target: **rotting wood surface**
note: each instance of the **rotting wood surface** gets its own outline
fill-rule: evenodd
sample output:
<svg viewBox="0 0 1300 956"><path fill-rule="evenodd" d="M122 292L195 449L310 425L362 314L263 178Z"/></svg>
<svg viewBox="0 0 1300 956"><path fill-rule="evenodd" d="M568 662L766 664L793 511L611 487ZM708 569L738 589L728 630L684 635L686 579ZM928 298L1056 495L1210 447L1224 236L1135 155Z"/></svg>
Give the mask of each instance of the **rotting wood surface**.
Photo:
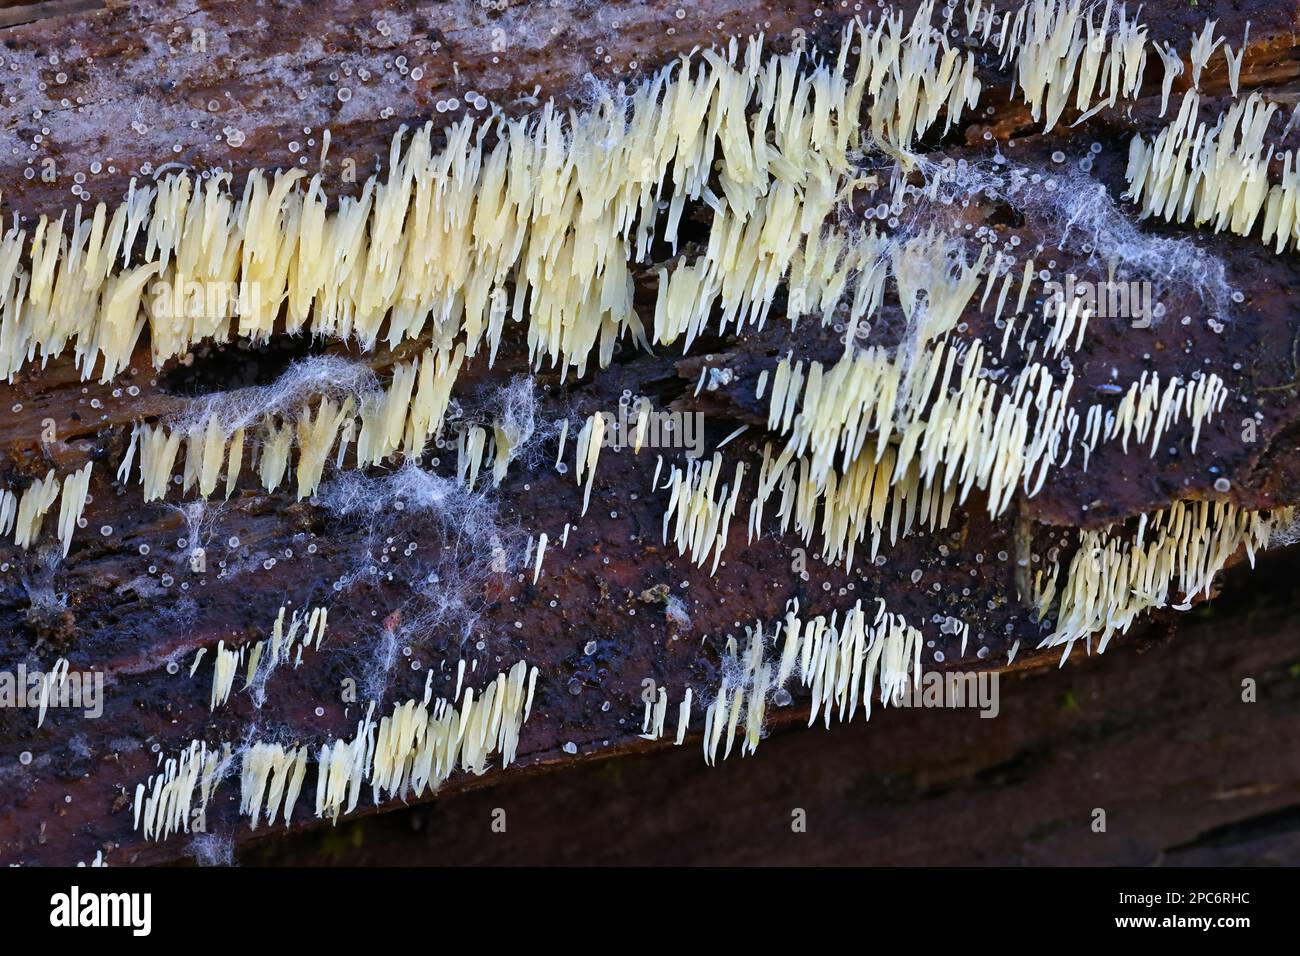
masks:
<svg viewBox="0 0 1300 956"><path fill-rule="evenodd" d="M1223 262L1243 299L1233 320L1214 332L1195 293L1170 294L1165 323L1140 331L1119 320L1096 326L1075 364L1081 389L1136 379L1151 357L1163 376L1241 365L1229 408L1204 429L1194 458L1182 437L1154 457L1102 446L1086 473L1073 465L1002 518L990 522L975 495L943 534L916 533L891 548L883 566L860 561L850 574L812 561L807 581L795 569L796 535L746 542L740 519L714 578L660 543L664 496L651 491L655 452L603 454L588 515L580 520L581 487L549 467L513 468L491 504L491 528L548 534L552 543L540 582L523 573L476 581L468 564L484 560L474 525L451 537L439 516L351 521L244 480L229 501L140 503L138 487L115 481L134 421L173 413L193 394L270 382L293 360L312 353L349 354L347 346L278 338L267 348L205 347L156 371L142 346L129 373L106 385L82 381L69 356L24 371L0 394L0 480L9 488L95 460L91 499L66 561L49 534L32 551L0 546L0 661L36 669L65 656L73 668L105 672L105 713L97 721L52 709L38 730L33 710L0 709L0 862L74 864L104 849L110 865L172 861L188 852L189 836L145 844L132 829L131 796L159 761L194 739L241 742L254 724L263 736L318 742L352 732L359 708L339 701L342 682L365 677L383 630L430 613L410 592L410 580L472 581L467 600L479 649L434 628L406 661L447 660L434 689L450 695L457 658L479 656L482 678L523 659L541 670L532 717L523 730L518 765L559 770L575 761L663 746L640 740L643 679L670 690L670 738L682 689L716 687L723 642L756 621L776 621L792 597L811 615L882 597L891 611L923 623L937 612L961 616L976 640L965 660L931 627L949 668L1003 668L1018 642L1017 670L1053 664L1060 653L1033 651L1043 632L1017 597L1018 528L1031 521L1036 552L1069 527L1092 526L1212 493L1216 479L1229 478L1232 501L1256 509L1300 502L1300 422L1296 259L1245 237L1150 225L1169 236L1188 235ZM73 184L93 201L118 199L131 176L151 175L170 163L235 171L319 161L325 128L330 129L328 188L346 194L345 158L364 173L383 164L398 125L460 117L435 105L473 90L518 115L549 95L577 105L594 83L642 76L692 48L763 30L774 48L833 41L849 8L717 2L677 6L630 3L514 4L497 11L475 4L117 4L0 29L0 169L5 217L56 214L74 203ZM776 313L763 331L697 341L688 355L620 350L610 368L565 381L538 373L540 423L616 409L622 394L650 394L660 406L706 414L708 448L745 423L751 430L727 450L757 468L764 410L753 398L758 374L793 346L796 357L829 358L839 346L832 332L802 325L796 338ZM1053 152L1102 144L1092 175L1119 195L1130 134L1158 127L1159 72L1130 113L1112 111L1041 137L990 61L982 100L959 128L927 146L936 158L977 156L986 130L1016 137L1005 153L1017 163L1051 168ZM211 648L261 638L282 605L331 607L326 648L298 669L282 670L260 711L237 686L228 707L209 713ZM1253 22L1241 80L1290 102L1300 90L1290 15L1274 5L1250 4L1220 14L1219 31L1231 37ZM508 336L492 369L479 356L458 379L456 397L470 409L528 370L522 336ZM959 215L1051 247L1060 224L976 202ZM208 831L241 840L254 835L237 812L239 788L229 780L208 812ZM1183 38L1212 10L1171 3L1151 24ZM396 676L386 703L422 695L422 673ZM732 380L693 395L702 367L726 364ZM1220 57L1201 81L1206 95L1229 93ZM637 304L654 307L653 275L638 275ZM45 182L27 154L55 159L56 183ZM884 334L902 321L898 305L887 303L877 324ZM683 600L690 623L666 613L665 594ZM700 215L683 229L691 243L708 241ZM194 541L206 547L207 571L190 570ZM363 358L382 373L396 357L379 351ZM323 825L299 804L294 828ZM207 664L191 679L188 664L206 646ZM458 774L445 790L496 778L498 770L476 781ZM1241 441L1244 418L1256 419L1256 441ZM970 335L993 334L970 309ZM554 437L540 446L539 461L554 460ZM796 691L789 718L807 707ZM58 439L42 441L48 419Z"/></svg>

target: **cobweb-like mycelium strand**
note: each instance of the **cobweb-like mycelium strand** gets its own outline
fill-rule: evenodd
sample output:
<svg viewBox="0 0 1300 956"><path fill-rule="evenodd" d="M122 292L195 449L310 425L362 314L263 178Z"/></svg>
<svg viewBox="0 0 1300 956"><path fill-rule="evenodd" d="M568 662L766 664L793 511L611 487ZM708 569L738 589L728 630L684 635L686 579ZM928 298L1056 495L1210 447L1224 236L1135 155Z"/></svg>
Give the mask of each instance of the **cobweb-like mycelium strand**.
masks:
<svg viewBox="0 0 1300 956"><path fill-rule="evenodd" d="M1057 623L1040 647L1064 646L1063 662L1076 641L1098 637L1097 651L1102 652L1113 635L1125 633L1141 612L1167 606L1180 597L1179 609L1186 609L1198 594L1208 596L1215 577L1233 555L1244 548L1252 564L1257 550L1267 546L1275 529L1288 525L1294 518L1294 508L1270 512L1246 511L1226 502L1176 502L1167 509L1140 518L1131 536L1120 525L1080 532L1077 549L1062 577L1057 567L1037 574L1032 601L1044 615L1054 610Z"/></svg>
<svg viewBox="0 0 1300 956"><path fill-rule="evenodd" d="M797 602L792 602L784 619L773 628L769 646L762 623L747 629L748 639L744 655L737 655L735 641L730 639L723 660L723 679L713 700L706 708L702 740L706 764L716 764L720 745L723 760L730 754L738 731L742 732L741 754L753 754L761 738L767 700L796 675L812 697L809 726L820 716L828 729L833 719L852 720L861 704L865 720L870 718L872 698L878 695L882 706L899 699L907 687L920 681L923 634L899 615L887 613L882 600L872 614L858 601L840 620L838 614L801 620Z"/></svg>

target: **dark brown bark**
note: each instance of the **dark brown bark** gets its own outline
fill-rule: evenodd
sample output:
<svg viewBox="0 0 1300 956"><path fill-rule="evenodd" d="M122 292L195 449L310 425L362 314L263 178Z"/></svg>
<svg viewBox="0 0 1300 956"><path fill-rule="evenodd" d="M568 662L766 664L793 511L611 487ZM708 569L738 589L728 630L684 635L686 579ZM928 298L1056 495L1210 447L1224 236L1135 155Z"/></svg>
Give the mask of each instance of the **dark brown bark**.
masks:
<svg viewBox="0 0 1300 956"><path fill-rule="evenodd" d="M1233 574L1221 596L1146 646L1131 642L1076 665L1001 677L999 717L985 720L968 710L885 711L866 723L807 728L797 721L782 723L754 758L706 768L694 739L682 749L597 762L556 775L514 774L490 786L443 796L424 805L285 840L264 837L238 857L243 864L416 865L1092 865L1167 866L1295 865L1300 859L1300 759L1293 730L1300 715L1300 607L1292 584L1300 556L1292 549L1253 574ZM1257 682L1257 702L1242 702L1242 680ZM795 809L806 811L806 832L792 830ZM491 829L498 807L507 813L504 834ZM1105 832L1093 830L1095 809L1106 810Z"/></svg>
<svg viewBox="0 0 1300 956"><path fill-rule="evenodd" d="M1229 670L1214 641L1181 642L1139 660L1126 651L1046 679L1039 672L1059 655L1033 651L1043 632L1020 602L1013 568L1019 522L1032 522L1040 544L1062 528L1093 526L1210 493L1217 478L1229 477L1234 501L1254 509L1300 502L1296 291L1300 274L1294 254L1273 256L1256 238L1147 226L1194 242L1222 260L1244 299L1218 334L1202 320L1209 309L1192 291L1170 290L1165 323L1140 332L1120 321L1096 325L1075 366L1082 391L1156 367L1163 377L1237 365L1230 407L1204 430L1195 457L1181 432L1153 457L1102 447L1086 473L1074 465L995 522L973 496L946 532L904 538L880 568L862 561L849 573L815 564L806 582L792 568L795 535L744 542L744 499L719 573L712 579L660 543L664 497L650 492L654 452L602 455L590 514L580 520L581 489L549 468L514 468L495 498L497 526L551 534L552 550L539 585L528 575L493 577L469 594L483 651L463 646L458 622L423 633L413 655L451 664L435 691L449 694L456 659L475 654L489 667L525 659L541 668L537 702L520 744L521 808L564 772L587 794L622 760L574 771L571 765L651 748L639 739L642 678L671 689L716 687L722 644L756 620L775 620L794 596L809 615L880 597L912 622L951 612L971 625L967 659L941 639L949 668L1007 668L1008 650L1019 641L1014 686L1035 703L997 740L981 744L947 724L971 715L889 714L828 734L775 734L754 758L697 776L697 751L636 757L629 767L657 766L721 804L729 785L784 806L778 777L745 778L752 764L820 766L826 814L849 812L834 800L863 786L914 829L941 787L956 841L978 827L980 787L1031 751L1036 784L1008 812L1064 828L1066 816L1027 811L1067 790L1065 724L1037 727L1061 687L1078 679L1100 695L1086 710L1102 727L1121 702L1107 691L1159 678L1180 689L1197 661L1208 673ZM407 516L361 524L285 494L265 495L248 472L231 500L209 503L198 532L208 549L209 571L190 572L185 500L141 505L138 486L114 479L133 421L174 413L193 392L271 379L293 359L316 350L348 355L346 346L279 338L269 348L199 347L189 361L154 370L143 346L130 373L105 386L82 381L67 355L0 388L0 480L10 488L96 460L93 500L65 561L47 535L31 553L0 545L0 662L40 667L64 655L75 669L102 668L109 685L101 721L53 711L38 731L32 711L0 709L0 863L74 863L105 847L110 864L172 861L187 851L186 837L146 845L133 833L129 798L158 762L193 739L242 741L249 728L315 743L350 732L359 715L338 702L340 681L368 672L383 622L417 619L427 611L407 583L433 571L454 582L464 555L437 520ZM581 103L589 71L604 79L634 78L697 46L762 28L780 49L797 27L823 43L837 36L841 12L806 2L750 4L719 1L682 6L638 3L515 4L496 12L475 4L129 4L0 30L6 84L0 147L30 142L40 132L60 172L56 184L23 178L27 155L0 148L5 217L63 210L74 173L84 172L91 199L114 200L147 162L233 169L287 165L328 125L333 159L372 169L399 124L453 119L432 105L473 88L514 113L528 110L527 93ZM707 417L710 444L747 422L754 428L727 450L757 464L762 416L753 398L757 374L787 349L814 359L835 354L834 335L803 324L793 343L779 314L762 331L697 343L689 355L619 352L612 367L562 384L554 374L538 374L541 422L615 408L625 389ZM977 156L986 128L1016 135L1011 161L1052 169L1055 149L1103 143L1093 175L1119 196L1129 135L1158 125L1159 71L1130 116L1117 111L1041 137L988 63L985 96L965 126L929 148L938 155ZM282 604L331 604L327 649L299 670L280 673L261 712L240 692L216 715L208 713L209 668L187 677L196 649L261 637ZM1222 14L1219 31L1231 36L1253 21L1242 82L1287 98L1298 89L1290 10L1253 3ZM1084 753L1116 773L1154 759L1169 718L1154 695L1123 710L1143 745L1110 734ZM856 833L872 861L1005 860L1015 855L992 839L917 848ZM457 396L472 408L528 367L522 341L506 341L494 368L477 359L458 381ZM1293 780L1239 815L1189 814L1187 825L1111 858L1137 861L1209 827L1295 803ZM998 205L978 202L962 214L1054 249L1061 225L1046 217L1008 226ZM1241 651L1288 703L1280 646L1261 631ZM245 840L235 781L227 781L209 813L211 829ZM1170 3L1152 28L1183 39L1211 10ZM1107 852L1071 838L1031 844L1030 858ZM702 362L736 370L730 385L692 397ZM386 555L402 574L367 576L336 596L332 584ZM688 604L690 628L671 625L659 596L665 588ZM388 701L421 695L423 675L395 674ZM458 774L444 790L508 784L515 770L474 779ZM380 76L339 100L344 65ZM383 68L402 51L426 71L418 82ZM873 748L846 776L845 740ZM1226 76L1217 57L1202 88L1226 93ZM475 813L491 798L476 792L445 811ZM789 851L803 859L844 859L830 846ZM1242 441L1241 419L1259 412L1257 441ZM653 277L640 276L637 304L653 305ZM1237 718L1199 724L1206 744ZM1206 701L1190 686L1177 707L1193 712ZM895 794L876 757L909 781ZM304 795L294 829L317 827ZM63 108L35 83L54 84L74 105ZM904 743L944 735L938 754ZM877 324L886 333L901 317L891 302ZM467 859L493 859L494 846L460 849ZM719 852L741 861L759 858L738 844ZM972 308L970 336L993 332ZM60 441L41 443L44 420L53 419ZM395 358L381 351L365 358L382 372ZM1294 713L1262 707L1276 728ZM575 524L565 551L555 542L566 521ZM1253 751L1262 778L1272 756ZM1073 252L1052 251L1063 272Z"/></svg>

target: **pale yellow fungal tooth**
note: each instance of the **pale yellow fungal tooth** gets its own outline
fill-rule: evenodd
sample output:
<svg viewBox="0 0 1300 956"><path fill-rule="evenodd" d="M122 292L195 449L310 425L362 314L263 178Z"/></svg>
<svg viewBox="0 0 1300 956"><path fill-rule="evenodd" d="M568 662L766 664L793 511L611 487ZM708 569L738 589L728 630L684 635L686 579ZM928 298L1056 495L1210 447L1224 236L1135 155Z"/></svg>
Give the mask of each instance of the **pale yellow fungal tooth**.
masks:
<svg viewBox="0 0 1300 956"><path fill-rule="evenodd" d="M222 433L220 424L215 415L209 418L204 434L199 471L199 487L200 495L206 498L214 491L224 458L225 437Z"/></svg>
<svg viewBox="0 0 1300 956"><path fill-rule="evenodd" d="M560 434L559 436L556 460L556 467L558 468L562 462L564 449L568 432L569 423L566 417L561 423Z"/></svg>
<svg viewBox="0 0 1300 956"><path fill-rule="evenodd" d="M1078 546L1058 590L1058 567L1053 567L1045 585L1037 588L1032 601L1042 615L1054 609L1057 624L1040 646L1063 646L1065 656L1076 641L1099 634L1098 652L1102 652L1113 635L1125 633L1139 614L1151 608L1174 606L1185 610L1196 593L1207 593L1215 577L1235 551L1244 547L1249 553L1268 544L1274 528L1288 526L1294 519L1295 509L1279 509L1274 512L1246 512L1224 502L1178 502L1166 510L1141 517L1136 534L1130 539L1121 538L1115 526L1080 533ZM1176 594L1184 599L1181 604L1173 604Z"/></svg>
<svg viewBox="0 0 1300 956"><path fill-rule="evenodd" d="M89 462L81 468L66 477L63 482L59 522L59 538L61 542L63 556L66 557L70 548L71 540L84 509L88 494L90 477L93 463Z"/></svg>
<svg viewBox="0 0 1300 956"><path fill-rule="evenodd" d="M254 677L257 673L265 647L265 641L257 641L253 646L252 652L249 655L245 676L245 688L253 683ZM244 649L245 648L241 647L241 656Z"/></svg>
<svg viewBox="0 0 1300 956"><path fill-rule="evenodd" d="M296 424L299 456L297 471L297 495L300 501L314 494L322 480L324 466L343 421L352 414L353 400L349 396L340 405L328 398L321 400L313 417L308 409L304 408Z"/></svg>
<svg viewBox="0 0 1300 956"><path fill-rule="evenodd" d="M810 724L820 714L828 728L834 718L851 721L861 703L866 720L870 718L871 703L878 690L882 704L897 699L908 685L920 683L922 634L897 615L886 613L882 601L873 619L864 611L859 600L840 623L834 614L829 621L821 615L805 622L799 618L797 604L792 603L783 621L775 629L772 645L784 634L779 666L766 659L767 644L761 623L750 630L750 640L743 658L737 660L734 640L728 642L723 662L724 677L715 699L706 710L704 732L705 763L713 765L724 734L732 742L742 712L745 718L742 753L754 753L761 739L767 700L771 694L781 689L796 672L812 699ZM678 743L684 738L685 721L679 719ZM724 746L723 759L730 753Z"/></svg>
<svg viewBox="0 0 1300 956"><path fill-rule="evenodd" d="M541 574L542 563L547 545L548 537L544 532L539 535L536 558L533 577L533 583L536 584Z"/></svg>
<svg viewBox="0 0 1300 956"><path fill-rule="evenodd" d="M692 689L687 687L682 700L679 705L676 737L674 743L678 746L682 745L689 728L690 717L692 702Z"/></svg>
<svg viewBox="0 0 1300 956"><path fill-rule="evenodd" d="M1193 89L1199 89L1199 85L1201 73L1216 48L1225 41L1222 37L1217 38L1213 36L1217 21L1207 19L1201 32L1194 36L1190 51L1192 84Z"/></svg>
<svg viewBox="0 0 1300 956"><path fill-rule="evenodd" d="M263 487L269 492L275 491L283 479L287 469L293 434L292 426L287 423L282 423L268 417L265 422L265 436L263 440L259 474Z"/></svg>
<svg viewBox="0 0 1300 956"><path fill-rule="evenodd" d="M23 493L18 503L15 520L15 544L24 549L29 548L39 535L45 515L59 495L60 484L55 477L54 469L50 469L43 479L36 479Z"/></svg>
<svg viewBox="0 0 1300 956"><path fill-rule="evenodd" d="M688 461L684 472L673 464L667 483L670 493L670 500L664 514L664 539L667 543L669 523L674 523L673 539L679 553L701 566L713 555L712 573L716 572L728 536L730 520L736 509L744 473L744 464L738 462L733 482L718 491L716 487L722 467L722 457L716 451L712 459L705 461L699 459Z"/></svg>
<svg viewBox="0 0 1300 956"><path fill-rule="evenodd" d="M235 489L241 469L244 449L244 428L237 428L231 437L229 456L226 466L226 474L225 497L229 498Z"/></svg>
<svg viewBox="0 0 1300 956"><path fill-rule="evenodd" d="M218 704L224 705L228 700L232 689L240 654L238 650L226 650L222 639L218 644L215 654L214 672L212 690L210 698L210 710L214 710Z"/></svg>
<svg viewBox="0 0 1300 956"><path fill-rule="evenodd" d="M837 200L860 177L848 155L861 147L863 104L869 133L901 157L941 118L950 127L980 96L973 52L952 48L928 5L909 26L900 15L846 27L836 62L809 62L796 53L764 59L760 40L752 40L739 64L739 47L682 58L629 92L624 105L609 98L566 116L549 103L534 117L463 120L445 131L445 145L433 147L431 123L392 138L386 173L372 175L331 212L319 178L298 170L251 172L238 190L227 173L200 182L185 172L142 186L132 181L126 200L113 211L100 204L88 221L40 220L30 237L11 229L0 254L0 321L13 333L0 340L0 364L9 375L38 352L48 358L75 340L82 375L99 366L105 382L124 367L147 324L155 364L181 354L202 340L266 339L284 303L287 332L355 338L369 350L386 322L390 347L434 329L440 342L452 342L463 329L466 356L485 343L492 362L508 315L524 321L532 360L582 372L592 353L607 364L619 337L650 341L633 306L629 257L644 262L660 215L672 246L688 201L702 201L713 211L715 241L696 259L661 270L652 335L662 343L698 337L716 306L723 326L764 323L779 286L793 275L804 299L789 314L819 314L824 324L842 297L852 300L851 328L878 303L885 273L869 265L883 241L849 242L833 223ZM395 446L396 416L381 415L366 454L384 457ZM438 420L422 406L406 426L405 451L418 453L421 432ZM990 33L993 11L971 14ZM32 320L22 326L9 319L25 307ZM670 185L673 196L661 214L661 197Z"/></svg>
<svg viewBox="0 0 1300 956"><path fill-rule="evenodd" d="M585 515L589 504L597 464L604 441L606 427L605 416L598 411L587 420L577 438L575 452L575 479L581 485L585 474L586 480L584 491L582 514Z"/></svg>

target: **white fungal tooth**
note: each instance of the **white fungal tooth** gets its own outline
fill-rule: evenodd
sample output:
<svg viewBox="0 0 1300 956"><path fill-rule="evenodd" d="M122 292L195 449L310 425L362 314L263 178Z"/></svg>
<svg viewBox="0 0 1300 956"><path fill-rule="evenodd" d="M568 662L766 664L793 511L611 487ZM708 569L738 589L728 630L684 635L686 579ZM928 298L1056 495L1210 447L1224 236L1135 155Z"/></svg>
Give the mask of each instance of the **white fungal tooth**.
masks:
<svg viewBox="0 0 1300 956"><path fill-rule="evenodd" d="M29 548L39 535L45 516L59 495L61 485L55 477L55 471L51 468L43 479L36 479L22 494L18 502L14 524L15 528L15 543L18 547Z"/></svg>
<svg viewBox="0 0 1300 956"><path fill-rule="evenodd" d="M679 705L676 737L674 743L678 746L683 744L689 725L693 693L691 688L687 687Z"/></svg>
<svg viewBox="0 0 1300 956"><path fill-rule="evenodd" d="M287 632L285 628L286 608L281 607L267 639L255 643L247 661L245 684L252 696L254 705L260 709L265 700L267 682L276 668L292 659L299 665L303 649L319 649L325 630L327 617L326 608L296 611L289 618ZM248 644L228 651L222 639L215 650L210 709L214 710L228 701L238 666L244 659ZM195 673L207 648L200 648L191 667L190 676Z"/></svg>
<svg viewBox="0 0 1300 956"><path fill-rule="evenodd" d="M668 707L668 698L667 689L660 687L655 698L647 699L641 734L639 735L642 739L655 740L662 738L664 734ZM684 734L681 705L679 707L679 737ZM689 698L690 690L688 687L683 705L689 714Z"/></svg>
<svg viewBox="0 0 1300 956"><path fill-rule="evenodd" d="M1159 115L1163 117L1167 110L1169 97L1174 80L1184 72L1184 65L1182 59L1172 45L1166 44L1163 48L1157 43L1155 47L1157 53L1160 57L1164 68L1161 91L1161 107Z"/></svg>
<svg viewBox="0 0 1300 956"><path fill-rule="evenodd" d="M567 418L561 422L561 428L558 442L558 446L556 460L557 469L562 462L564 449L569 426L569 422Z"/></svg>
<svg viewBox="0 0 1300 956"><path fill-rule="evenodd" d="M226 651L223 640L218 643L215 653L214 673L212 690L210 698L210 710L215 710L218 704L224 705L228 701L240 655L239 651L234 649Z"/></svg>
<svg viewBox="0 0 1300 956"><path fill-rule="evenodd" d="M533 576L533 583L536 584L541 574L542 563L548 540L546 533L541 533L539 537Z"/></svg>
<svg viewBox="0 0 1300 956"><path fill-rule="evenodd" d="M66 477L63 482L59 522L59 536L62 546L62 553L65 558L69 551L72 537L85 506L88 494L90 477L93 463L88 462L82 468Z"/></svg>
<svg viewBox="0 0 1300 956"><path fill-rule="evenodd" d="M471 489L475 487L479 471L483 461L486 444L486 431L480 426L473 425L460 429L457 447L457 476L459 481Z"/></svg>
<svg viewBox="0 0 1300 956"><path fill-rule="evenodd" d="M596 467L604 441L606 425L605 416L598 411L587 420L577 438L575 452L575 479L581 485L585 474L587 480L584 489L582 515L586 514L594 481Z"/></svg>
<svg viewBox="0 0 1300 956"><path fill-rule="evenodd" d="M377 799L418 797L428 789L435 789L459 766L475 774L484 773L488 756L499 752L503 767L514 761L520 727L527 720L536 673L521 660L506 673L500 673L475 700L473 689L467 690L459 711L450 701L439 700L432 709L414 700L395 706L392 715L380 719L369 751L374 759L368 778ZM338 804L327 799L318 808L318 816L330 811Z"/></svg>
<svg viewBox="0 0 1300 956"><path fill-rule="evenodd" d="M233 759L230 746L209 750L206 744L195 740L178 756L161 762L161 771L136 787L133 805L133 829L141 831L143 839L161 841L178 832L206 832L206 808Z"/></svg>
<svg viewBox="0 0 1300 956"><path fill-rule="evenodd" d="M287 826L305 773L308 748L300 745L285 749L282 745L258 742L249 746L244 752L241 770L241 790L240 813L250 817L249 829L256 829L264 807L268 825L274 824L283 800L285 825Z"/></svg>
<svg viewBox="0 0 1300 956"><path fill-rule="evenodd" d="M1198 90L1199 86L1201 73L1216 48L1225 41L1222 37L1215 38L1213 34L1217 21L1207 19L1201 32L1193 37L1190 54L1191 64L1192 90Z"/></svg>

